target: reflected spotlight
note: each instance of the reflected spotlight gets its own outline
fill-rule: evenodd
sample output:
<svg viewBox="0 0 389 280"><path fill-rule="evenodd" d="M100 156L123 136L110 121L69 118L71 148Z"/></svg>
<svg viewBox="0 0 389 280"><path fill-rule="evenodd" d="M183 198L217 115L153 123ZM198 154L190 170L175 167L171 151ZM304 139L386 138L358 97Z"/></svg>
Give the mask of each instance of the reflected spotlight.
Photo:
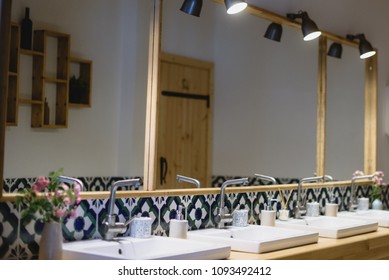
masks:
<svg viewBox="0 0 389 280"><path fill-rule="evenodd" d="M333 57L338 58L340 59L342 55L342 45L338 43L335 42L331 44L329 49L327 55Z"/></svg>
<svg viewBox="0 0 389 280"><path fill-rule="evenodd" d="M321 35L321 31L318 28L315 22L309 18L308 13L304 11L299 11L299 13L297 14L288 13L287 16L290 20L295 20L296 18L300 18L303 20L302 21L301 27L304 38L303 36L304 41L309 41L317 38Z"/></svg>
<svg viewBox="0 0 389 280"><path fill-rule="evenodd" d="M281 24L276 23L272 22L268 27L264 35L264 37L275 41L280 42L282 34L283 29Z"/></svg>
<svg viewBox="0 0 389 280"><path fill-rule="evenodd" d="M201 0L185 0L182 5L180 9L182 11L190 15L196 16L199 17L201 12L203 1Z"/></svg>
<svg viewBox="0 0 389 280"><path fill-rule="evenodd" d="M247 7L247 3L245 1L241 0L224 0L228 15L229 14L234 14L238 13L242 11Z"/></svg>
<svg viewBox="0 0 389 280"><path fill-rule="evenodd" d="M376 53L376 52L372 46L369 41L367 41L364 35L365 34L350 35L349 33L346 37L350 40L359 39L359 45L360 57L361 59L365 59L375 55Z"/></svg>

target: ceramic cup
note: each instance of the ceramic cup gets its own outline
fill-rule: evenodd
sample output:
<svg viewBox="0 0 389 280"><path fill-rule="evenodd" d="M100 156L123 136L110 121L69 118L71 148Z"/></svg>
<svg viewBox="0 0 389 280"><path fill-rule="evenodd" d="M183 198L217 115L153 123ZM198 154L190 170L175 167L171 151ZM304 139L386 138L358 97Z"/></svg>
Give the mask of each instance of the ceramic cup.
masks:
<svg viewBox="0 0 389 280"><path fill-rule="evenodd" d="M233 218L232 225L235 226L240 227L244 227L248 225L248 210L246 209L238 209L240 210L235 210L233 213Z"/></svg>
<svg viewBox="0 0 389 280"><path fill-rule="evenodd" d="M172 219L171 221L170 219L169 232L169 237L171 237L185 239L187 238L188 225L188 221L186 220L182 220Z"/></svg>
<svg viewBox="0 0 389 280"><path fill-rule="evenodd" d="M140 238L147 238L151 236L151 218L149 217L136 217L138 218L134 218L131 223L130 235L131 237Z"/></svg>
<svg viewBox="0 0 389 280"><path fill-rule="evenodd" d="M360 210L365 211L369 209L369 200L370 199L362 197L364 198L358 198L358 205L357 209Z"/></svg>
<svg viewBox="0 0 389 280"><path fill-rule="evenodd" d="M282 210L279 210L279 214L278 219L283 221L287 221L289 218L289 210L284 209L280 209Z"/></svg>
<svg viewBox="0 0 389 280"><path fill-rule="evenodd" d="M262 210L261 213L261 219L260 224L264 226L275 226L276 211L274 210Z"/></svg>
<svg viewBox="0 0 389 280"><path fill-rule="evenodd" d="M338 212L338 204L334 203L326 203L325 208L325 215L328 216L332 216L336 217Z"/></svg>
<svg viewBox="0 0 389 280"><path fill-rule="evenodd" d="M317 202L309 202L311 203L307 203L307 211L306 215L312 217L318 217L319 215L320 210L319 203Z"/></svg>

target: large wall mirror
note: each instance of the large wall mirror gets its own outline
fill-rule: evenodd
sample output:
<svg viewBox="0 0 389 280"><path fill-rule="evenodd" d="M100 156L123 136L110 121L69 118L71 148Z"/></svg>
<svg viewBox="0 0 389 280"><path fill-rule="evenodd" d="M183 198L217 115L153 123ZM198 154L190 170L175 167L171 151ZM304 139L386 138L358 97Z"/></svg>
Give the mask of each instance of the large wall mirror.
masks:
<svg viewBox="0 0 389 280"><path fill-rule="evenodd" d="M263 36L269 24L267 20L245 13L231 16L226 13L223 6L212 1L204 3L203 11L200 18L187 15L179 10L182 1L177 0L163 2L161 42L161 51L188 57L214 62L214 86L213 139L212 143L213 159L212 175L229 176L254 176L255 172L277 177L298 178L312 175L315 171L316 119L317 95L317 61L318 45L317 41L305 43L300 31L284 25L281 43L269 40Z"/></svg>
<svg viewBox="0 0 389 280"><path fill-rule="evenodd" d="M101 0L94 3L96 10L90 10L90 1L80 1L72 0L39 7L39 1L29 4L36 28L56 29L72 35L72 50L75 55L93 60L93 102L91 108L81 110L71 109L69 113L69 128L61 130L36 129L32 138L28 107L22 104L20 110L20 126L5 128L4 171L3 177L33 177L60 167L73 176L140 176L145 172L145 190L153 190L156 171L153 165L155 153L155 108L157 101L155 97L159 46L160 39L162 51L214 62L215 67L213 147L213 175L251 176L255 173L262 173L277 177L300 177L312 175L316 169L317 124L318 42L303 43L300 31L296 27L297 23L286 23L280 44L266 39L262 36L270 22L260 17L261 12L268 19L272 17L287 22L286 18L262 11L255 16L248 13L231 17L227 15L221 1L205 1L201 18L192 17L179 11L182 0L164 1L161 8L159 0L122 1L108 4ZM363 125L354 124L355 133L365 133L364 148L357 144L361 156L365 150L363 161L370 160L370 171L375 169L375 133L376 59L371 59L365 68L365 75L349 73L343 77L335 62L328 61L328 98L335 98L328 104L345 104L347 97L342 101L336 101L338 93L349 90L351 79L356 90L365 92L365 111L373 112L364 116L365 122L364 131L358 132ZM332 148L331 143L327 150L327 162L329 173L333 172L338 179L350 179L349 170L336 173L339 169L338 161L331 158ZM12 0L12 21L21 20L26 3L20 0ZM359 68L363 67L356 54L355 44L348 43L351 52L344 50L345 60L356 60ZM154 4L156 6L153 32L149 43L149 26ZM330 105L328 115L336 117L340 108ZM158 29L160 21L158 11L163 8L161 34ZM328 124L328 134L339 129ZM326 33L327 37L346 40ZM363 81L367 77L368 81L365 90ZM345 140L340 136L334 143ZM54 7L62 12L52 13ZM149 44L155 48L147 52ZM371 136L366 142L367 130ZM342 62L349 69L349 62ZM332 70L340 73L332 75ZM370 74L366 69L373 69Z"/></svg>

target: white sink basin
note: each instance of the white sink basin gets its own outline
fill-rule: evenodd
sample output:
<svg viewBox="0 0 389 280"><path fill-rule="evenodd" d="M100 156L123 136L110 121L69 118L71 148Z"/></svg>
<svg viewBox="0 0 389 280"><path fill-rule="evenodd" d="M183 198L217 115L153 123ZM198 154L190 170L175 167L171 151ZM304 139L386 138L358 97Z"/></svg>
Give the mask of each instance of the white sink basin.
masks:
<svg viewBox="0 0 389 280"><path fill-rule="evenodd" d="M231 246L231 250L254 253L261 253L299 246L318 242L318 234L308 231L288 229L283 229L265 226L250 225L246 227L234 227L232 226L221 229L217 229L213 228L191 231L188 232L188 239L192 239L203 241L207 241L213 244L219 244L227 246Z"/></svg>
<svg viewBox="0 0 389 280"><path fill-rule="evenodd" d="M338 212L338 216L344 218L350 218L359 219L378 222L378 226L383 227L389 227L389 211L385 210L373 210L361 211L357 210L356 212L352 212L344 211Z"/></svg>
<svg viewBox="0 0 389 280"><path fill-rule="evenodd" d="M113 241L95 240L76 241L63 244L63 259L86 259L90 260L103 259L119 259L132 260L155 259L173 259L188 260L193 259L197 260L206 259L224 259L229 257L230 253L230 247L218 244L213 244L191 240L154 236L149 238L143 239L128 237L118 238Z"/></svg>
<svg viewBox="0 0 389 280"><path fill-rule="evenodd" d="M283 228L289 228L310 230L316 232L318 232L320 237L337 238L342 238L365 233L370 232L376 231L378 227L378 222L362 220L337 217L323 216L317 217L304 217L304 219L290 219L287 221L276 221L276 227Z"/></svg>

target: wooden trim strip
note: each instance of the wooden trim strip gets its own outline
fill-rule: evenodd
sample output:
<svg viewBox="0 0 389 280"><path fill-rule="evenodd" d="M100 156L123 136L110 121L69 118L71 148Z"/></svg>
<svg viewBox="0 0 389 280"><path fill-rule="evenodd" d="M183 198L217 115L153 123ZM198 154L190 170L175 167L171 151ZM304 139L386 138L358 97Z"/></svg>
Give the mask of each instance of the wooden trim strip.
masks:
<svg viewBox="0 0 389 280"><path fill-rule="evenodd" d="M146 190L132 191L124 191L116 192L116 198L145 197L177 196L220 194L220 188L190 188L188 189L175 189L155 190L151 192ZM272 185L252 186L230 187L226 188L226 193L234 193L257 192L262 192L284 190L293 190L298 188L298 184L283 184L281 185ZM347 180L345 181L339 181L320 183L309 183L302 185L303 189L314 188L339 187L346 187L351 186L351 180ZM91 191L89 192L82 192L81 195L82 199L108 199L110 195L110 191ZM0 198L0 202L14 201L17 195L16 193L4 193L2 198ZM362 180L358 182L358 186L368 185L372 184L372 180Z"/></svg>

